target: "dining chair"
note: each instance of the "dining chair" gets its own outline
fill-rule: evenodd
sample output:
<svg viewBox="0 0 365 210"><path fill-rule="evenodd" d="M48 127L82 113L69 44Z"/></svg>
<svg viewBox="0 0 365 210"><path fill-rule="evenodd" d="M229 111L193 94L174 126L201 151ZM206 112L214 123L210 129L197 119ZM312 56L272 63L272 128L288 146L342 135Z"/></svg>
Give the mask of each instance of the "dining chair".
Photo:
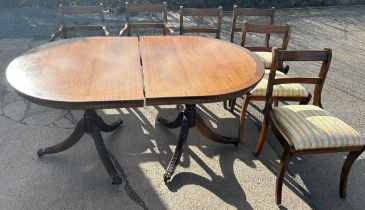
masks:
<svg viewBox="0 0 365 210"><path fill-rule="evenodd" d="M262 25L244 24L243 29L242 37L241 39L244 46L248 49L253 51L258 50L269 53L271 53L268 55L272 56L272 52L268 52L274 47L259 47L245 46L245 41L247 33L253 31L257 33L262 33L277 34L282 35L283 39L281 49L286 49L288 44L291 30L289 25ZM304 86L298 83L295 84L287 84L279 85L274 87L273 98L277 105L277 101L297 101L303 104L308 104L312 97L312 94L306 90ZM265 101L266 97L268 79L270 71L270 69L266 69L264 75L263 79L258 83L256 87L244 96L243 97L243 103L241 109L239 128L238 139L241 140L243 136L245 121L245 117L247 109L249 102L253 100L258 101ZM236 99L231 99L228 103L228 105L224 101L225 108L228 110L227 105L232 113L236 103ZM280 71L278 71L276 75L279 77L290 77ZM277 66L278 69L282 69L283 63L284 62L280 62Z"/></svg>
<svg viewBox="0 0 365 210"><path fill-rule="evenodd" d="M237 24L237 18L240 17L246 17L244 18L253 17L267 18L268 22L265 23L271 25L274 23L275 15L275 8L273 7L270 9L247 8L240 8L236 5L234 5L233 9L232 22L230 40L233 44L234 43L235 35L237 32L242 32L242 24ZM269 44L270 34L266 34L265 39L265 43L267 47ZM247 22L247 19L244 20Z"/></svg>
<svg viewBox="0 0 365 210"><path fill-rule="evenodd" d="M163 31L163 35L169 34L173 34L174 33L172 29L168 26L167 15L167 4L168 3L164 2L161 4L129 4L129 2L126 2L125 5L126 18L126 22L125 26L121 29L119 35L121 36L126 33L128 35L126 36L131 36L132 30L133 29L162 29ZM157 22L135 22L131 21L131 17L139 13L160 13L162 14L162 18Z"/></svg>
<svg viewBox="0 0 365 210"><path fill-rule="evenodd" d="M347 124L322 108L321 101L321 94L325 80L331 61L332 53L331 49L326 49L319 51L287 51L273 48L273 64L270 70L267 87L264 114L264 118L258 140L254 153L255 157L259 155L262 149L268 127L270 127L284 149L280 162L276 183L276 203L279 205L282 199L282 188L285 172L292 157L298 155L312 154L349 151L341 172L339 194L343 199L346 195L346 191L348 176L351 167L355 160L361 155L365 148L365 140L357 131ZM274 100L275 85L293 84L300 83L313 84L314 88L313 105L286 105L275 107L271 106ZM302 61L306 62L311 61L321 62L321 67L318 77L277 77L277 66L284 61Z"/></svg>
<svg viewBox="0 0 365 210"><path fill-rule="evenodd" d="M186 33L211 33L215 34L215 38L219 39L220 37L222 22L223 15L223 11L222 7L214 8L185 8L182 6L180 6L180 35L182 35ZM214 25L216 26L184 26L184 17L216 17L217 19L215 24Z"/></svg>
<svg viewBox="0 0 365 210"><path fill-rule="evenodd" d="M101 2L99 6L63 6L61 3L59 6L59 16L60 26L56 32L52 34L50 38L50 42L54 42L57 37L61 36L65 39L68 38L68 32L94 31L99 31L102 35L106 36L110 34L108 27L105 24L103 5ZM93 25L86 24L72 25L66 25L66 19L71 19L68 17L77 16L83 16L87 17L92 15L97 16L100 23Z"/></svg>

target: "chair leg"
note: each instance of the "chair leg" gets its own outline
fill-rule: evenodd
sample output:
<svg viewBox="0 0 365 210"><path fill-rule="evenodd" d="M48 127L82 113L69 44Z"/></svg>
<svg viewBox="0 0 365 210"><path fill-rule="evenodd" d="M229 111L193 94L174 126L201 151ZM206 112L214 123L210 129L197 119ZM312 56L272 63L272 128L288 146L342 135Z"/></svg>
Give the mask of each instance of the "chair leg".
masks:
<svg viewBox="0 0 365 210"><path fill-rule="evenodd" d="M267 117L265 117L262 123L262 125L258 140L258 141L255 148L254 155L254 156L258 156L260 153L263 147L266 137L266 133L268 128L268 124L266 118Z"/></svg>
<svg viewBox="0 0 365 210"><path fill-rule="evenodd" d="M281 204L282 196L282 190L283 182L285 175L286 170L291 159L293 155L287 150L285 150L281 158L279 169L277 177L276 186L276 201L277 205L279 205Z"/></svg>
<svg viewBox="0 0 365 210"><path fill-rule="evenodd" d="M349 153L343 165L340 178L340 192L339 192L341 197L344 198L346 197L346 193L348 176L350 171L351 167L357 158L361 155L365 148L365 147L360 151L353 151Z"/></svg>
<svg viewBox="0 0 365 210"><path fill-rule="evenodd" d="M229 105L229 110L232 114L233 113L235 105L236 105L236 98L232 99L231 98Z"/></svg>
<svg viewBox="0 0 365 210"><path fill-rule="evenodd" d="M278 107L279 101L274 101L274 106L277 107Z"/></svg>
<svg viewBox="0 0 365 210"><path fill-rule="evenodd" d="M228 110L227 109L228 105L226 105L230 102L228 101L223 101L223 105L224 109Z"/></svg>
<svg viewBox="0 0 365 210"><path fill-rule="evenodd" d="M245 120L245 114L247 110L247 108L249 101L249 96L247 95L245 95L243 99L242 109L241 110L239 126L238 141L241 141L243 136Z"/></svg>

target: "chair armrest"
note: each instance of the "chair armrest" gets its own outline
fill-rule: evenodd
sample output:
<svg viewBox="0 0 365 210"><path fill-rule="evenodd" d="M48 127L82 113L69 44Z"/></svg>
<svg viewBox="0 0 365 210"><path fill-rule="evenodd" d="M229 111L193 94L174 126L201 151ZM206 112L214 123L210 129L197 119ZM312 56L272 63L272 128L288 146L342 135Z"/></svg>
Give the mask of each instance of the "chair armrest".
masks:
<svg viewBox="0 0 365 210"><path fill-rule="evenodd" d="M49 42L53 42L58 36L60 36L63 31L63 27L61 26L56 32L51 35Z"/></svg>
<svg viewBox="0 0 365 210"><path fill-rule="evenodd" d="M126 23L124 27L124 28L121 29L119 33L119 36L122 36L128 28L129 27L127 23Z"/></svg>

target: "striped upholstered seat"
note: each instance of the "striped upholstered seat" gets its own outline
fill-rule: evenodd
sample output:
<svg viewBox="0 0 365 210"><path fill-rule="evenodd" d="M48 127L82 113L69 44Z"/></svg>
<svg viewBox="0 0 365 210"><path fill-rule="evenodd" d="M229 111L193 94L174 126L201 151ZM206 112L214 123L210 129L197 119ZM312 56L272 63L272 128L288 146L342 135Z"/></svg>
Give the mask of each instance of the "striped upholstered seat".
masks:
<svg viewBox="0 0 365 210"><path fill-rule="evenodd" d="M297 83L292 83L288 84L285 84L275 85L273 91L273 97L308 97L309 93L307 91L301 84ZM256 87L250 92L250 95L255 96L266 96L267 85L269 76L270 70L265 70L264 78L260 81ZM288 76L281 72L277 71L276 74L276 78L284 77L288 77Z"/></svg>
<svg viewBox="0 0 365 210"><path fill-rule="evenodd" d="M294 145L296 150L340 147L365 145L365 140L361 137L359 133L346 123L335 117L328 112L314 105L287 105L273 108L274 115L280 127L289 138L290 138Z"/></svg>
<svg viewBox="0 0 365 210"><path fill-rule="evenodd" d="M272 53L270 52L262 52L256 51L258 52L254 52L260 59L264 64L265 69L269 69L271 68L272 58Z"/></svg>

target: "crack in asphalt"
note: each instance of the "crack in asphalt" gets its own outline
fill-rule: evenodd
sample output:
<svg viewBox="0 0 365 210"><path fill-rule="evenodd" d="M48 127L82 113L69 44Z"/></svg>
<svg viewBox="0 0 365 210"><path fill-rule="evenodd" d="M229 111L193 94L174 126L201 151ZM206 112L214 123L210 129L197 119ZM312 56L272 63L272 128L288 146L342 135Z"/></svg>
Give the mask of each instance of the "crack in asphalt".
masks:
<svg viewBox="0 0 365 210"><path fill-rule="evenodd" d="M116 168L119 172L122 177L125 181L125 183L124 188L129 198L144 209L144 210L148 210L148 208L145 203L135 190L131 186L123 169L116 158L115 157L109 150L108 152Z"/></svg>

